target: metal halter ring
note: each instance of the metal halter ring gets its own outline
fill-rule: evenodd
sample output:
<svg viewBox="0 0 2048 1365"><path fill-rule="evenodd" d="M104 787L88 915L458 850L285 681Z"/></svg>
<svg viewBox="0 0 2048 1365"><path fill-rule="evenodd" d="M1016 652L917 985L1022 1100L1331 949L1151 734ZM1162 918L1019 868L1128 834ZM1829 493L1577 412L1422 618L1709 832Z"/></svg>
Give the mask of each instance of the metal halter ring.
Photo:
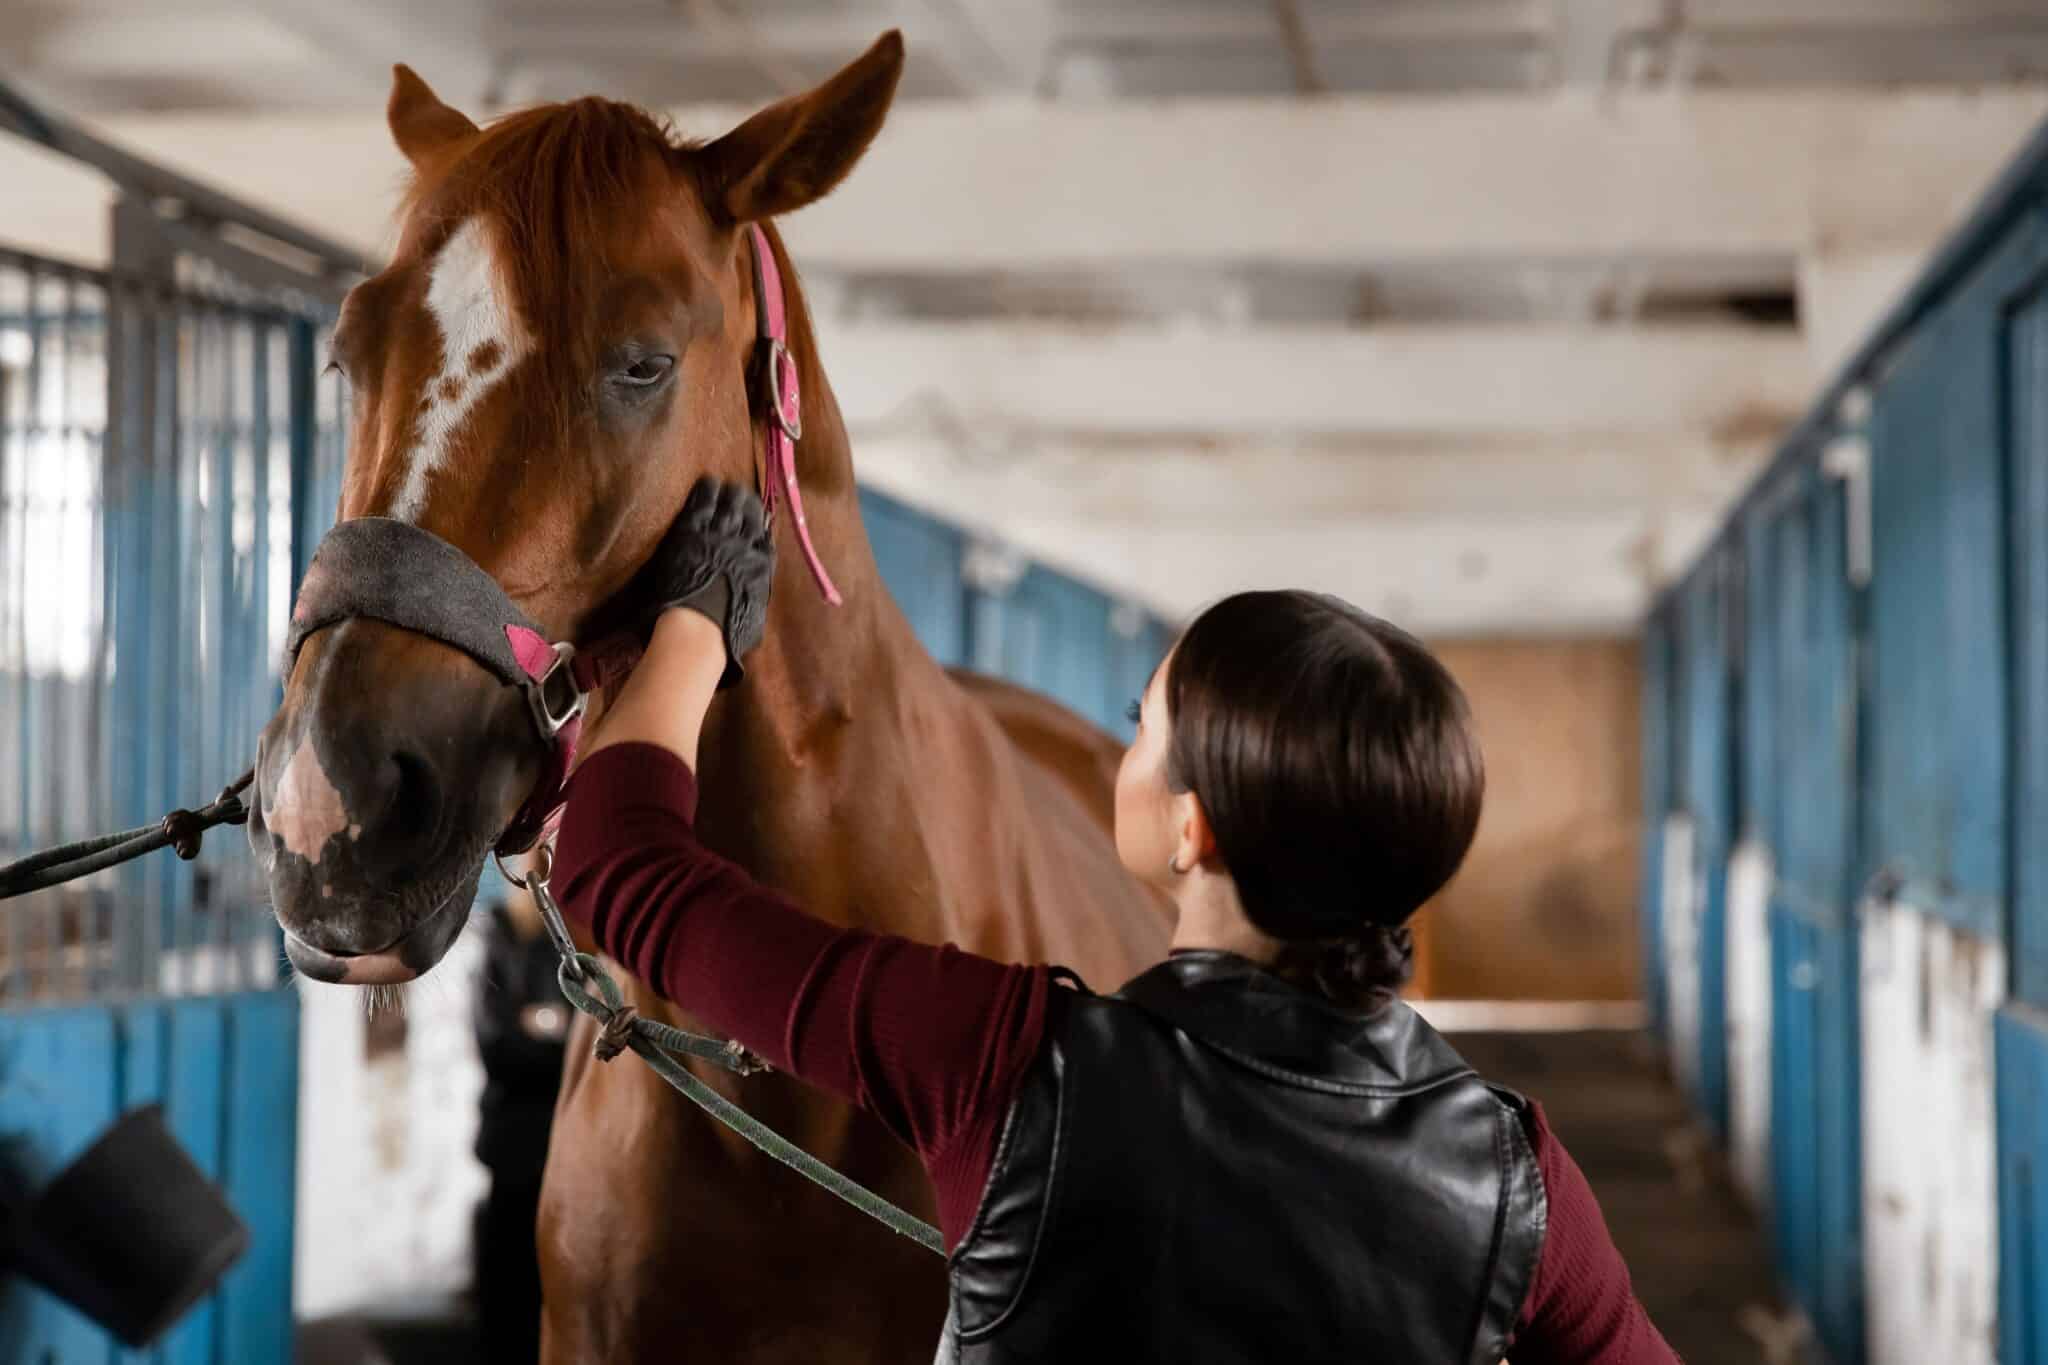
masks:
<svg viewBox="0 0 2048 1365"><path fill-rule="evenodd" d="M584 976L579 953L558 903L554 900L549 883L552 871L553 847L551 838L541 840L529 853L530 863L528 872L522 878L507 865L504 854L492 851L500 872L508 882L532 895L550 940L563 960L563 969L575 980L582 980Z"/></svg>
<svg viewBox="0 0 2048 1365"><path fill-rule="evenodd" d="M792 442L800 440L802 435L801 412L792 417L785 406L782 378L782 366L788 363L794 370L794 363L786 346L780 338L765 338L765 381L769 410L772 418L783 433Z"/></svg>
<svg viewBox="0 0 2048 1365"><path fill-rule="evenodd" d="M506 861L506 855L494 850L493 856L504 879L517 888L523 890L532 890L531 882L547 883L552 871L553 844L551 840L543 839L528 852L530 871L524 878L513 871Z"/></svg>
<svg viewBox="0 0 2048 1365"><path fill-rule="evenodd" d="M556 656L544 674L530 683L525 690L535 723L544 738L552 739L569 723L584 714L588 696L579 688L573 673L572 662L576 652L574 646L566 642L557 642L550 646Z"/></svg>

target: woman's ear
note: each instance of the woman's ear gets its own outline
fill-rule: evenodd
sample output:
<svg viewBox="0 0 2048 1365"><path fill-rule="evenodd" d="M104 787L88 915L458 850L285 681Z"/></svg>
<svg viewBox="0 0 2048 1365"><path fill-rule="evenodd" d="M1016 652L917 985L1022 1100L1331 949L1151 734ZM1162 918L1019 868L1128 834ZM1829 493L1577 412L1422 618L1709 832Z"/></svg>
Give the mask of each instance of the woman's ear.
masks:
<svg viewBox="0 0 2048 1365"><path fill-rule="evenodd" d="M1198 796L1191 790L1172 795L1176 836L1173 861L1175 867L1189 871L1212 860L1217 852L1214 834Z"/></svg>
<svg viewBox="0 0 2048 1365"><path fill-rule="evenodd" d="M463 114L442 102L434 92L410 67L400 63L393 68L393 84L387 107L387 119L393 138L402 154L417 168L454 145L478 134L477 126Z"/></svg>
<svg viewBox="0 0 2048 1365"><path fill-rule="evenodd" d="M772 105L720 138L685 155L712 215L727 225L737 225L793 211L821 198L845 178L878 132L892 102L905 59L901 33L892 29L855 61L815 89Z"/></svg>

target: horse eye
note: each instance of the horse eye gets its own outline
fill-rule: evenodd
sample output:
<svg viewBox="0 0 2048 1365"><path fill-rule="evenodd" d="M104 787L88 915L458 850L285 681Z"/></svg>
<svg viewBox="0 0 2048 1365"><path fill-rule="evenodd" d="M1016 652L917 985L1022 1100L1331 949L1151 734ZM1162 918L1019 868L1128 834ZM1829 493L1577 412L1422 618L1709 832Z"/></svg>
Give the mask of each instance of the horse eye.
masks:
<svg viewBox="0 0 2048 1365"><path fill-rule="evenodd" d="M673 368L674 360L672 356L656 354L641 357L617 374L617 381L629 387L649 387L662 381Z"/></svg>

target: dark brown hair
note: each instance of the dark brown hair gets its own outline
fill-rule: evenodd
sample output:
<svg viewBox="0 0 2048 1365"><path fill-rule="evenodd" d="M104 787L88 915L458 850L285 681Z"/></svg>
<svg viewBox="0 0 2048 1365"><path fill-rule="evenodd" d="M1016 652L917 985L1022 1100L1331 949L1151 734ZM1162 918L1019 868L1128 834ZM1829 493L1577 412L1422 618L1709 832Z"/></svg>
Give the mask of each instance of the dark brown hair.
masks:
<svg viewBox="0 0 2048 1365"><path fill-rule="evenodd" d="M1289 944L1274 967L1280 974L1345 1006L1374 1006L1409 980L1413 943L1404 922L1455 874L1476 832L1484 788L1484 768L1463 691L1443 666L1411 635L1334 597L1292 590L1236 594L1211 606L1187 628L1170 658L1164 693L1173 728L1167 772L1170 787L1198 795L1247 915L1257 929Z"/></svg>

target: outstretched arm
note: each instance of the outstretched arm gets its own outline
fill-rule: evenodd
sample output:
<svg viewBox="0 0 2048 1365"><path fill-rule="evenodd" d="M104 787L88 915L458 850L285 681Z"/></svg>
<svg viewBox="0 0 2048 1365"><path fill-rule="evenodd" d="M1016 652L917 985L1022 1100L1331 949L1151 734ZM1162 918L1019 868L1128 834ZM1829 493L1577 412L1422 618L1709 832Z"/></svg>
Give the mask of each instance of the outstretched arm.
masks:
<svg viewBox="0 0 2048 1365"><path fill-rule="evenodd" d="M671 606L658 615L645 656L597 728L571 781L554 862L553 887L569 917L587 926L602 949L660 994L782 1069L871 1113L920 1155L937 1188L941 1231L950 1247L963 1235L981 1195L1009 1102L1039 1046L1053 1000L1047 968L1007 965L960 951L828 924L808 914L702 844L693 828L698 792L693 770L705 711L730 666L723 601L710 612Z"/></svg>

